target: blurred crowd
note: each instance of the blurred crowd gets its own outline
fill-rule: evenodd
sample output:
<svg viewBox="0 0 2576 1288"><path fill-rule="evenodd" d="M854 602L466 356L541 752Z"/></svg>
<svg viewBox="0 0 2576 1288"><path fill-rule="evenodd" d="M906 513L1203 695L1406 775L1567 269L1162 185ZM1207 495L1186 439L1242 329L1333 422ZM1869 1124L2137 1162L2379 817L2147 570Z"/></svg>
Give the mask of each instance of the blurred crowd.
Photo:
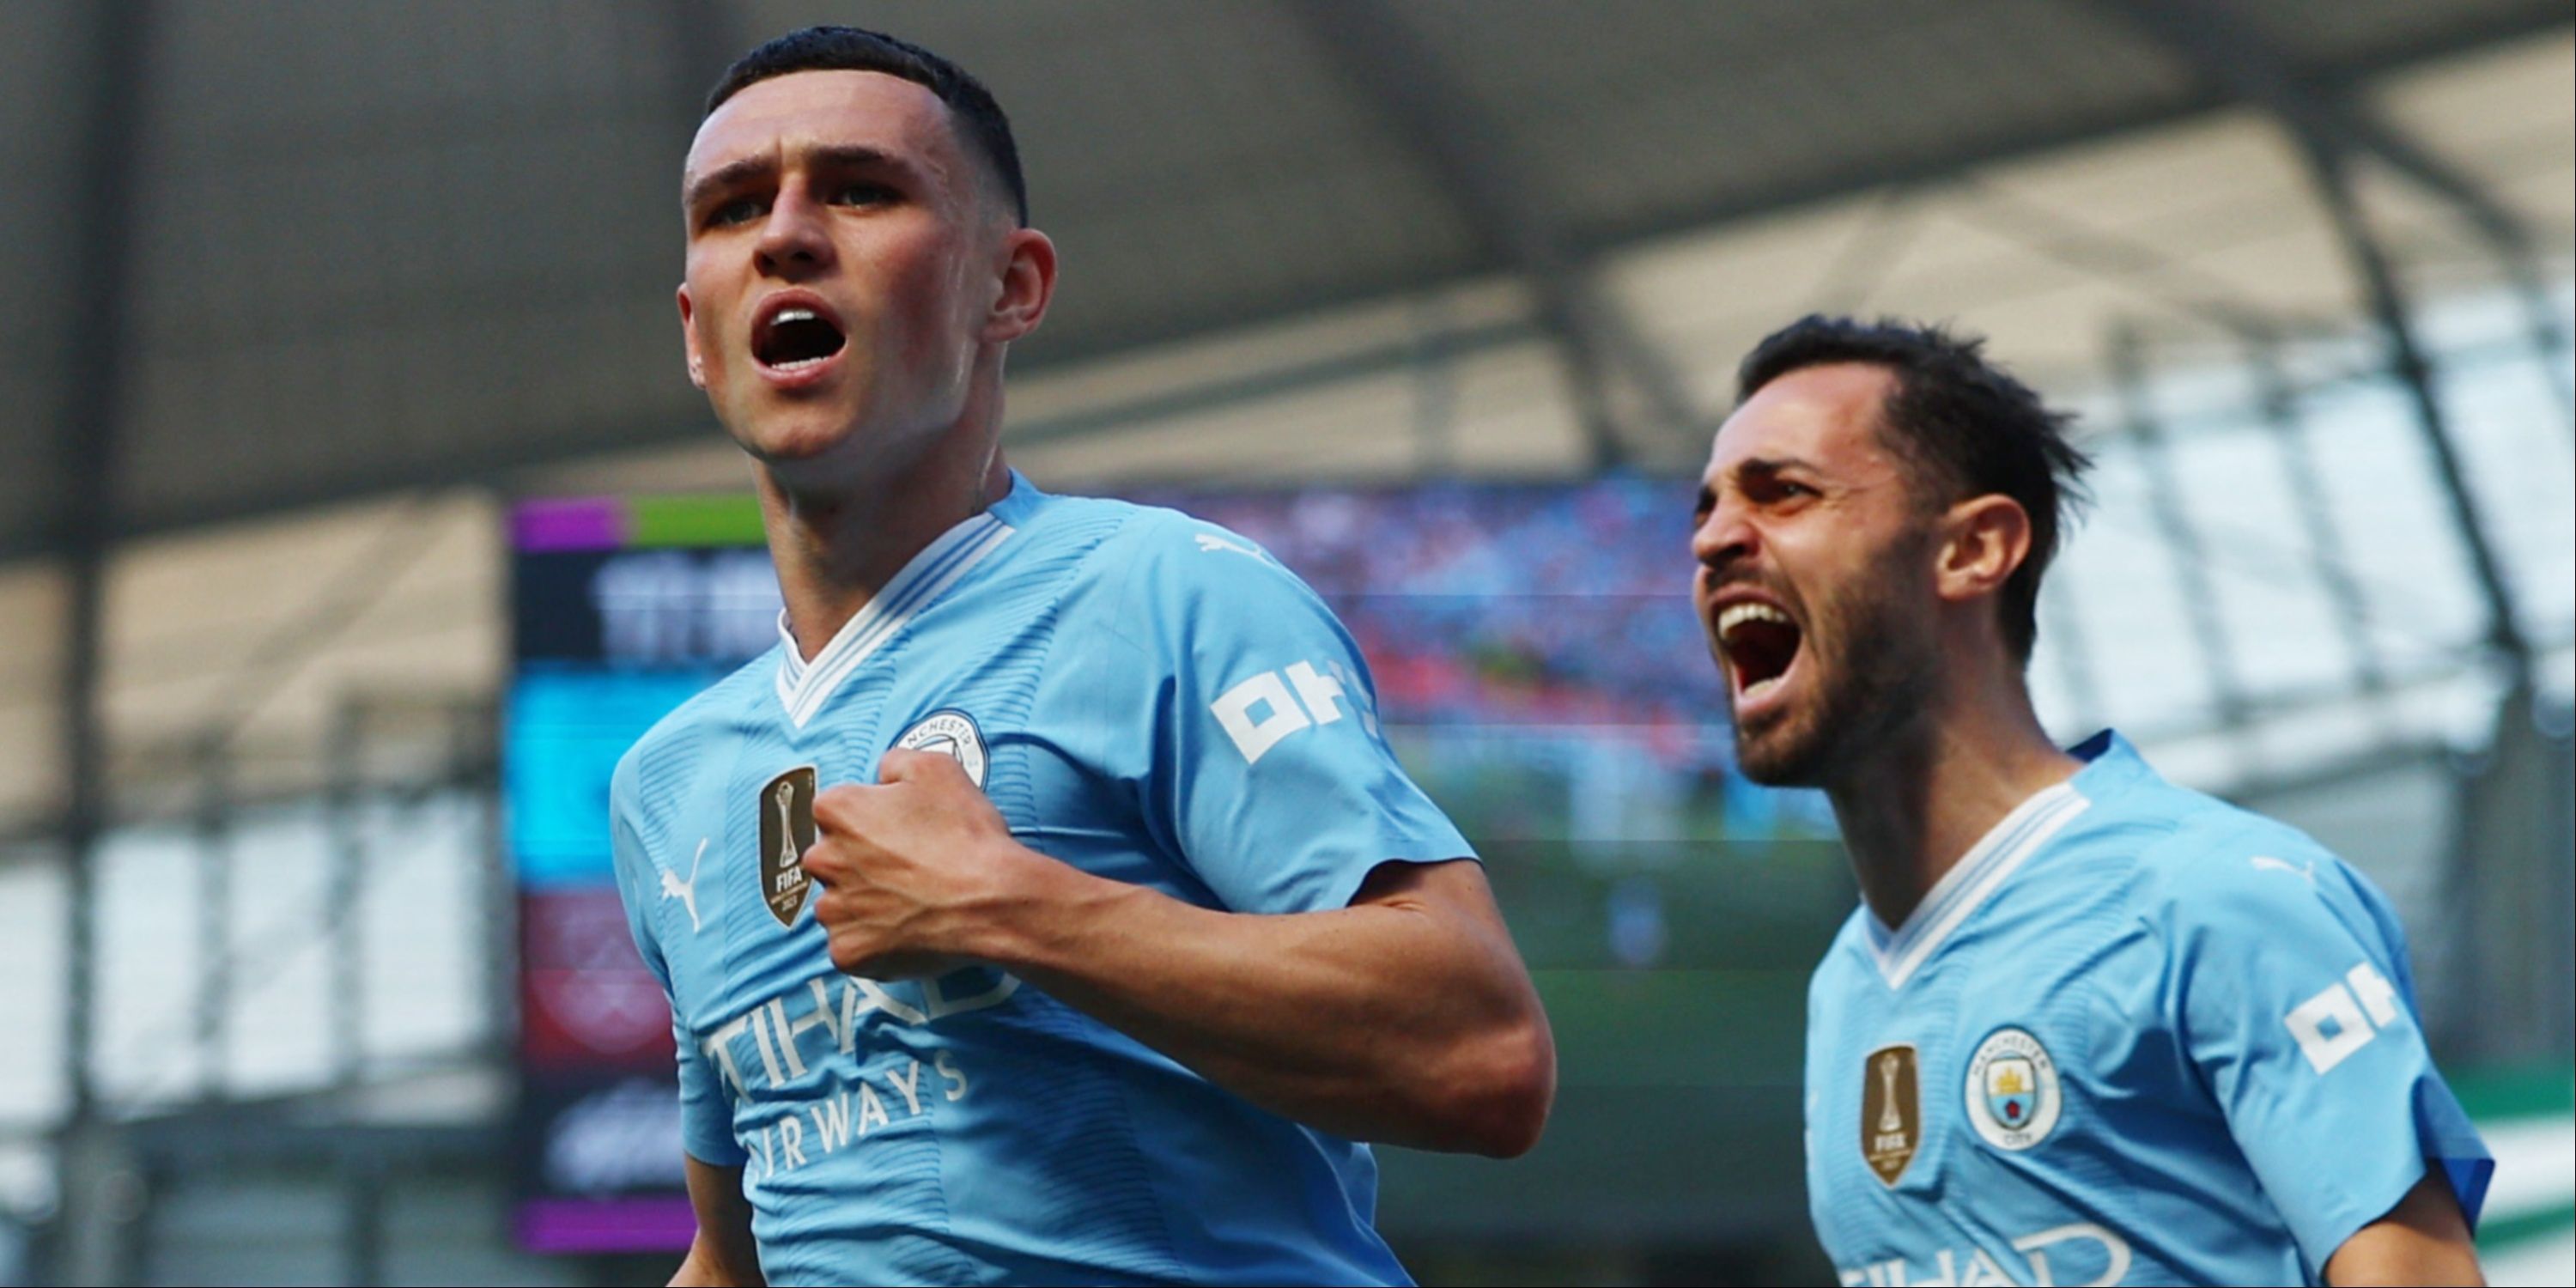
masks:
<svg viewBox="0 0 2576 1288"><path fill-rule="evenodd" d="M1386 720L1401 724L1537 724L1693 728L1722 723L1724 695L1691 606L1688 537L1692 485L1683 481L1614 477L1574 484L1496 485L1445 483L1413 488L1252 493L1159 493L1134 499L1175 506L1253 538L1319 591L1351 630L1371 662Z"/></svg>

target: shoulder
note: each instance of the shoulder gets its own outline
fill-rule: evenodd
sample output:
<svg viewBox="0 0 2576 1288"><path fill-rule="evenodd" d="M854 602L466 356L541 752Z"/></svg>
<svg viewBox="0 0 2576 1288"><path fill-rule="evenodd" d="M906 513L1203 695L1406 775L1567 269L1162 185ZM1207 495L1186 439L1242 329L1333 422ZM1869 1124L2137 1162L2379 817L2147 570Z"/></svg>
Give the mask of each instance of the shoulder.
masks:
<svg viewBox="0 0 2576 1288"><path fill-rule="evenodd" d="M1128 518L1111 542L1122 566L1145 573L1148 580L1162 584L1214 589L1246 585L1303 586L1278 558L1251 537L1176 509L1114 502Z"/></svg>
<svg viewBox="0 0 2576 1288"><path fill-rule="evenodd" d="M2245 898L2262 901L2282 890L2308 890L2320 874L2341 871L2342 865L2323 847L2294 827L2162 778L2135 748L2107 730L2076 750L2090 763L2071 783L2086 804L2049 848L2060 858L2046 866L2061 879L2083 882L2155 927Z"/></svg>
<svg viewBox="0 0 2576 1288"><path fill-rule="evenodd" d="M2374 939L2393 933L2394 921L2383 896L2362 874L2307 834L2286 823L2194 792L2168 789L2188 802L2172 814L2169 831L2140 852L2130 883L2131 905L2138 918L2169 945L2196 940L2283 941L2333 929Z"/></svg>
<svg viewBox="0 0 2576 1288"><path fill-rule="evenodd" d="M1072 597L1106 630L1143 646L1176 633L1249 622L1290 612L1330 615L1321 598L1254 538L1178 510L1117 501L1063 498L1059 504L1079 504L1101 518L1114 521L1078 574Z"/></svg>

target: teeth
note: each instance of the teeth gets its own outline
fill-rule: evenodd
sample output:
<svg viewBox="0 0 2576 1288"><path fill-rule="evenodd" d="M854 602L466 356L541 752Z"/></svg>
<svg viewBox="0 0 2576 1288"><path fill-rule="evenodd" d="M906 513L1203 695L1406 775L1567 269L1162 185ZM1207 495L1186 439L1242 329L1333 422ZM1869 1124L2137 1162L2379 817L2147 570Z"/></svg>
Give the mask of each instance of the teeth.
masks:
<svg viewBox="0 0 2576 1288"><path fill-rule="evenodd" d="M1721 638L1730 633L1738 626L1749 621L1771 621L1791 625L1790 620L1785 614L1769 605L1756 602L1746 602L1733 605L1722 611L1718 619L1718 630Z"/></svg>
<svg viewBox="0 0 2576 1288"><path fill-rule="evenodd" d="M819 316L813 310L799 307L792 307L781 310L773 319L773 324L778 324L814 320Z"/></svg>
<svg viewBox="0 0 2576 1288"><path fill-rule="evenodd" d="M1773 676L1748 685L1742 690L1741 697L1745 699L1756 698L1782 683L1783 676Z"/></svg>

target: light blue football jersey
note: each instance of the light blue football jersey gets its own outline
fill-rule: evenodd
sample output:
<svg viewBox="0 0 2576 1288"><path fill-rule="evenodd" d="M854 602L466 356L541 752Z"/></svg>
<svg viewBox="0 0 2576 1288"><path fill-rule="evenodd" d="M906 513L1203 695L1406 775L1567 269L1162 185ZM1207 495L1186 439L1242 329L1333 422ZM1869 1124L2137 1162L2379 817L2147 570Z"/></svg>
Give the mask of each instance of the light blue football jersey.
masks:
<svg viewBox="0 0 2576 1288"><path fill-rule="evenodd" d="M929 981L870 982L834 970L796 854L811 840L811 795L834 784L875 782L879 756L895 745L940 750L960 761L1026 845L1085 870L1211 908L1273 915L1344 907L1381 862L1473 857L1463 837L1402 772L1376 725L1372 685L1356 645L1311 590L1245 538L1167 510L1042 494L1016 475L1008 497L925 548L809 663L785 644L695 698L653 728L619 763L610 794L616 870L638 947L673 1003L687 1152L711 1165L742 1166L764 1269L773 1282L1404 1283L1410 1279L1373 1227L1376 1169L1368 1147L1275 1116L1006 973L978 967Z"/></svg>
<svg viewBox="0 0 2576 1288"><path fill-rule="evenodd" d="M2166 783L2118 735L2104 732L2074 751L2087 766L2014 810L1967 854L1893 933L1863 907L1847 922L1812 979L1805 1084L1808 1197L1819 1236L1845 1284L2313 1283L2342 1241L2392 1208L2435 1159L2474 1224L2493 1163L2432 1062L2417 1018L2402 931L2381 893L2296 829Z"/></svg>

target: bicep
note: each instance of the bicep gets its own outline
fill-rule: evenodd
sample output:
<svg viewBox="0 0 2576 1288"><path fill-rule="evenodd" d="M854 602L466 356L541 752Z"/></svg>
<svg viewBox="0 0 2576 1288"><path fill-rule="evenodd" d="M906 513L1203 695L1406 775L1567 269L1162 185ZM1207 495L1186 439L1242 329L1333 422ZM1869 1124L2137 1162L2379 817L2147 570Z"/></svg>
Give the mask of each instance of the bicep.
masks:
<svg viewBox="0 0 2576 1288"><path fill-rule="evenodd" d="M692 1246L672 1284L757 1285L764 1283L752 1230L751 1209L743 1191L743 1167L721 1166L684 1154L687 1187L696 1224Z"/></svg>
<svg viewBox="0 0 2576 1288"><path fill-rule="evenodd" d="M2467 1222L2454 1193L2437 1165L2428 1165L2425 1174L2387 1214L2354 1233L2335 1252L2324 1267L2328 1283L2339 1286L2370 1284L2478 1284L2483 1282Z"/></svg>
<svg viewBox="0 0 2576 1288"><path fill-rule="evenodd" d="M1527 1030L1553 1062L1553 1049L1538 996L1494 898L1481 863L1469 858L1438 862L1384 861L1367 874L1350 904L1352 909L1373 908L1402 912L1417 918L1421 937L1390 945L1398 958L1410 960L1405 969L1418 971L1431 954L1449 962L1451 997L1502 1022Z"/></svg>

